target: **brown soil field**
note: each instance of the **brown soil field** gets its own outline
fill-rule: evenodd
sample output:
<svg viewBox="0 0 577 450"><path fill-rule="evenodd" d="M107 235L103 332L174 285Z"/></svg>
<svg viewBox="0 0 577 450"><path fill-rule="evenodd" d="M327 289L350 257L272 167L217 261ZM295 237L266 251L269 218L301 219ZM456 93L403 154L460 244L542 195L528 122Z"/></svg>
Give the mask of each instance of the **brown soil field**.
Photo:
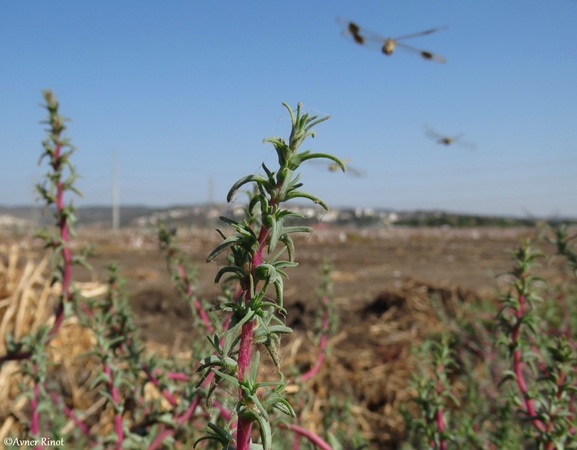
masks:
<svg viewBox="0 0 577 450"><path fill-rule="evenodd" d="M535 229L453 228L392 228L387 229L316 229L312 234L295 239L297 267L288 270L289 280L285 281L285 305L288 311L287 322L296 332L283 340L285 362L295 363L304 370L314 364L315 350L310 335L318 302L315 291L319 279L317 271L323 258L329 258L334 266L334 299L340 319L339 332L329 340L330 352L320 373L308 386L317 398L307 419L309 428L319 431L320 420L314 419L333 392L353 398L352 411L362 432L374 444L369 448L397 448L403 436L403 422L398 406L408 403L411 393L408 384L412 365L411 348L418 345L428 334L441 326L436 308L442 308L445 313L455 309L458 303L492 301L498 288L504 286L508 279L495 276L512 268L511 256L503 250L519 247L519 238L535 236ZM205 339L192 329L190 307L179 297L169 276L153 230L123 229L117 232L81 228L73 244L76 250L84 243L93 243L97 253L88 259L94 270L76 268L74 276L77 281L106 281L106 267L112 259L120 266L142 336L151 349L185 355L193 339ZM221 240L215 230L192 229L178 232L178 242L198 267L199 296L209 300L220 293L213 279L223 260L207 264L206 257ZM40 242L4 234L1 243L16 242L41 254ZM563 271L558 263L544 264L541 273L550 278L561 277Z"/></svg>
<svg viewBox="0 0 577 450"><path fill-rule="evenodd" d="M516 248L521 237L535 237L535 229L508 229L394 228L377 230L361 230L341 229L317 230L309 236L295 240L296 256L299 266L288 271L289 279L285 283L285 303L289 309L288 321L293 325L312 315L316 306L315 291L318 280L317 271L323 258L328 257L335 267L334 278L335 301L343 313L345 321L362 320L348 312L361 311L384 291L402 287L409 279L450 288L458 288L480 297L490 297L499 283L496 275L512 268L511 256L504 250ZM77 245L90 242L95 244L96 254L88 259L94 272L79 268L74 276L80 281L97 280L106 281L106 267L112 259L119 264L141 324L145 339L167 344L177 341L185 346L189 329L189 307L180 300L166 269L166 263L159 251L154 231L124 230L117 233L86 229L80 229ZM214 277L223 261L207 264L205 260L210 251L221 241L215 230L178 231L178 242L197 266L201 297L209 299L221 291L214 283ZM550 274L557 271L552 267L544 269Z"/></svg>

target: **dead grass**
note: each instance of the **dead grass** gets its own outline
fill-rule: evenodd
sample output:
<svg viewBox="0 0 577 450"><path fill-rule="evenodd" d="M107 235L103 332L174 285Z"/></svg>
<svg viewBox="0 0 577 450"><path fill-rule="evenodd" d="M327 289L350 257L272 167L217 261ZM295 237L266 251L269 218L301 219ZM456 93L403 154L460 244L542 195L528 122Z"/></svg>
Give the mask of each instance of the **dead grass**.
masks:
<svg viewBox="0 0 577 450"><path fill-rule="evenodd" d="M341 306L341 331L329 340L330 353L317 376L305 384L305 388L310 396L310 404L301 420L313 431L322 433L322 414L329 407L331 396L350 397L353 401L352 412L365 438L370 439L377 448L397 448L404 436L404 420L400 410L401 405L408 405L415 393L408 385L417 362L411 350L420 347L428 336L449 329L442 317L453 317L461 304L478 301L475 295L456 286L445 286L408 278L403 281L401 286L383 291L371 302L359 308L347 302ZM295 364L306 369L312 365L317 351L305 334L298 332L284 349L284 366ZM296 391L297 387L289 386L289 392Z"/></svg>
<svg viewBox="0 0 577 450"><path fill-rule="evenodd" d="M413 394L408 384L415 362L410 349L420 346L429 333L441 331L444 326L431 299L437 298L437 308L442 308L444 314L452 315L460 303L474 301L474 295L453 286L441 286L406 278L399 287L384 291L371 302L360 307L346 301L340 301L341 323L340 332L329 340L330 353L318 375L303 386L309 394L309 403L300 421L308 428L322 435L323 417L332 396L350 397L353 401L352 411L363 435L381 448L400 442L405 427L398 407L408 403ZM0 352L6 352L5 332L12 333L17 339L44 323L50 324L52 303L59 293L60 285L50 285L47 255L35 253L24 245L0 246ZM91 331L82 327L75 317L66 320L50 347L50 358L55 364L52 374L56 382L50 386L71 408L85 413L79 416L98 434L105 433L112 427L112 409L95 389L89 388L97 371L98 361L90 357L78 357L92 348L95 341ZM4 423L0 430L0 441L27 417L28 405L25 397L15 400L21 390L22 376L18 374L18 362L7 362L0 370L0 420ZM314 362L318 351L306 331L298 329L283 349L285 367L295 365L306 371ZM76 284L84 298L98 296L106 291L105 284L94 282ZM169 346L148 342L148 349L161 355L173 355L179 345ZM151 385L146 394L158 398L159 392ZM176 355L185 360L193 358L189 350ZM62 431L67 431L75 425L70 421ZM294 392L299 387L289 386L288 393ZM337 272L336 277L345 276Z"/></svg>
<svg viewBox="0 0 577 450"><path fill-rule="evenodd" d="M52 325L53 320L51 312L54 300L60 294L61 286L57 283L52 285L48 273L49 257L48 253L39 254L23 244L0 245L0 354L6 354L7 348L6 334L11 334L17 342L24 336L44 324ZM94 395L87 395L88 386L91 382L93 362L76 358L92 347L93 341L92 331L82 327L74 316L64 322L58 334L49 346L50 361L56 364L53 372L58 382L51 389L57 389L66 394L66 401L75 407L88 408L94 403ZM24 397L16 398L22 391L21 382L27 387L31 383L19 373L19 362L9 360L0 367L0 421L4 422L0 430L0 442L11 431L17 429L18 423L25 420L29 401ZM96 282L77 283L80 294L87 298L96 296L106 292L106 286Z"/></svg>

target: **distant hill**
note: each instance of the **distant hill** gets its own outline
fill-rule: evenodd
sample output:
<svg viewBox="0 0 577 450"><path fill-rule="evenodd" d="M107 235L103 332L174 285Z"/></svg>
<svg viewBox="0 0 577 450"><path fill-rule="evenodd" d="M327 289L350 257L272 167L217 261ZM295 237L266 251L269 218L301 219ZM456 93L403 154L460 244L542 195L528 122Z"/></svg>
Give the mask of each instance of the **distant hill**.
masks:
<svg viewBox="0 0 577 450"><path fill-rule="evenodd" d="M33 206L22 206L12 207L0 206L0 216L12 216L16 218L25 220L31 225L39 226L53 223L53 219L51 211L43 211L41 207ZM78 208L75 212L79 226L91 226L112 227L112 213L110 207L100 206L84 206ZM159 208L140 206L127 206L121 208L121 226L130 226L135 219L139 217L151 215L160 210Z"/></svg>
<svg viewBox="0 0 577 450"><path fill-rule="evenodd" d="M450 213L436 210L398 211L368 208L334 208L326 212L318 206L291 205L292 209L305 217L305 222L312 225L319 223L330 225L353 226L389 226L394 225L416 227L441 226L470 227L496 226L500 227L523 226L535 226L538 220L534 218L521 218ZM143 227L156 225L161 220L173 226L215 226L221 222L217 219L222 215L231 218L242 218L245 204L216 205L191 205L173 206L164 208L141 206L122 206L120 212L120 223L122 227L130 226ZM14 207L0 206L0 226L7 227L40 226L53 223L52 215L49 210L43 215L42 208L35 206L20 206ZM112 228L112 212L109 206L81 206L76 212L78 226L86 226ZM569 219L564 222L577 223L577 221Z"/></svg>

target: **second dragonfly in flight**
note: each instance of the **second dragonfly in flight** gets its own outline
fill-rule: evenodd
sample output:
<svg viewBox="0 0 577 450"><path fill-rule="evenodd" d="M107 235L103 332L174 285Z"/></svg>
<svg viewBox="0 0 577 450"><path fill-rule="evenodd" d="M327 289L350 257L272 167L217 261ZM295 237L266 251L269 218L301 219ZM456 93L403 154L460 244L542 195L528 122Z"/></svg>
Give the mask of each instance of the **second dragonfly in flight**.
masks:
<svg viewBox="0 0 577 450"><path fill-rule="evenodd" d="M345 38L351 39L355 42L368 48L375 48L380 50L387 55L391 55L397 47L418 54L425 59L435 61L441 63L445 63L446 59L442 56L431 52L415 48L399 41L410 38L433 33L447 28L446 26L432 29L425 31L394 38L385 38L378 34L365 28L361 27L355 23L343 17L338 17L336 20L343 29L341 33Z"/></svg>

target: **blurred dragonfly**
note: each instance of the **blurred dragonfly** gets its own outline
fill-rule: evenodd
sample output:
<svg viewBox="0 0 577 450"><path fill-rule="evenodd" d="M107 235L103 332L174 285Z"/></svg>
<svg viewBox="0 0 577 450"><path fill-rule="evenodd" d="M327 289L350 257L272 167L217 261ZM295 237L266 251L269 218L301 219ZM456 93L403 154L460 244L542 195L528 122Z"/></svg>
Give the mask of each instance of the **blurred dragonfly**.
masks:
<svg viewBox="0 0 577 450"><path fill-rule="evenodd" d="M355 177L362 177L366 176L366 171L362 169L352 167L347 163L350 162L350 158L342 158L341 160L346 166L346 174ZM335 162L329 163L322 161L314 160L309 162L316 166L322 166L328 169L329 172L340 172L341 170L340 166Z"/></svg>
<svg viewBox="0 0 577 450"><path fill-rule="evenodd" d="M432 33L447 28L446 26L395 38L385 38L376 33L361 27L355 23L343 17L339 17L335 20L343 27L341 34L346 38L352 39L355 42L368 48L373 48L381 50L385 55L390 55L395 51L396 47L418 54L425 59L435 61L441 63L445 63L446 59L440 55L427 51L418 49L398 41Z"/></svg>
<svg viewBox="0 0 577 450"><path fill-rule="evenodd" d="M476 148L476 145L473 143L460 140L464 134L460 133L459 135L451 136L441 134L434 130L430 127L428 125L424 125L426 135L438 143L443 145L448 146L455 144L464 148L472 150Z"/></svg>

